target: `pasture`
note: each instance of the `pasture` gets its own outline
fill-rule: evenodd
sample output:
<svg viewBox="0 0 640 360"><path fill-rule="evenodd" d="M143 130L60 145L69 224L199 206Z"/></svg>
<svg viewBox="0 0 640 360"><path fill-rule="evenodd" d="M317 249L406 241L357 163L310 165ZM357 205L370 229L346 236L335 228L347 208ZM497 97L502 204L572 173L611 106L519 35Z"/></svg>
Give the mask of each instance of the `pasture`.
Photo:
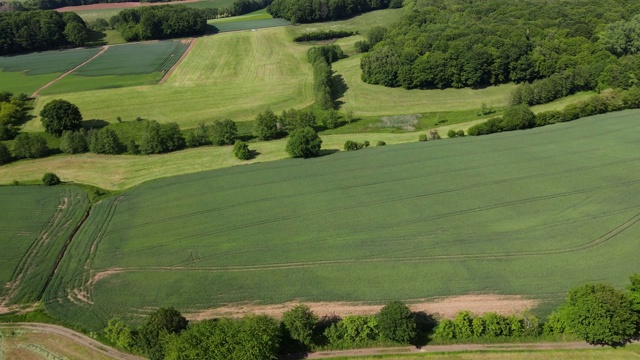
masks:
<svg viewBox="0 0 640 360"><path fill-rule="evenodd" d="M42 52L11 56L0 57L0 91L7 91L15 93L25 93L29 95L37 90L42 86L55 79L61 74L70 70L89 59L101 50L98 48L90 48L88 49L78 49L55 51Z"/></svg>
<svg viewBox="0 0 640 360"><path fill-rule="evenodd" d="M164 75L180 58L189 46L190 41L172 40L150 42L111 46L102 54L69 75L63 78L41 92L43 94L55 94L95 90L105 88L115 88L157 83Z"/></svg>
<svg viewBox="0 0 640 360"><path fill-rule="evenodd" d="M61 250L88 207L88 199L84 191L75 187L65 186L54 188L39 186L2 186L0 190L0 243L2 250L0 257L0 306L36 301L42 293Z"/></svg>
<svg viewBox="0 0 640 360"><path fill-rule="evenodd" d="M282 19L274 19L271 15L266 12L266 9L262 9L245 15L209 20L207 24L214 25L220 33L235 31L250 30L291 25L289 21Z"/></svg>
<svg viewBox="0 0 640 360"><path fill-rule="evenodd" d="M193 49L165 83L157 85L86 91L40 97L36 102L34 114L38 112L45 103L55 98L63 98L77 105L86 119L101 119L112 122L119 116L130 119L140 117L165 122L177 122L184 128L193 127L202 122L228 118L237 121L251 120L260 112L268 107L277 112L294 107L298 108L307 106L313 103L311 66L306 62L306 47L294 44L290 41L283 28L272 28L249 32L227 33L199 38ZM38 119L27 124L28 129L37 131L42 128Z"/></svg>
<svg viewBox="0 0 640 360"><path fill-rule="evenodd" d="M632 175L640 172L640 158L635 150L638 139L637 111L624 111L546 127L479 137L411 144L339 153L309 160L290 160L229 168L148 182L97 204L74 239L45 295L47 309L56 316L91 329L99 328L113 315L121 315L133 320L157 306L174 306L190 314L226 304L271 304L289 301L346 301L379 303L394 299L411 300L466 294L522 295L542 302L536 311L543 314L561 301L569 288L594 280L624 286L629 275L640 270L636 262L640 220L638 198L630 195L640 192L640 181Z"/></svg>
<svg viewBox="0 0 640 360"><path fill-rule="evenodd" d="M291 27L288 30L292 38L306 32L323 31L331 30L338 31L358 31L362 35L366 35L369 29L375 26L380 26L387 27L400 19L403 11L402 9L384 9L365 13L345 20L325 22L306 24L302 24Z"/></svg>

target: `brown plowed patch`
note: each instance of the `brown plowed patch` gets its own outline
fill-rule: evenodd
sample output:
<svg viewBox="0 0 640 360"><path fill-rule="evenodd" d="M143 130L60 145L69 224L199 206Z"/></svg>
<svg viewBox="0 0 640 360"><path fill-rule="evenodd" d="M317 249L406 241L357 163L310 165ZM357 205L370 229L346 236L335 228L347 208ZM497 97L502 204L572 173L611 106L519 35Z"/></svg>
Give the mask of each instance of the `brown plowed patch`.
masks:
<svg viewBox="0 0 640 360"><path fill-rule="evenodd" d="M508 295L476 294L478 295L468 295L447 297L418 301L408 301L409 307L414 311L423 311L430 314L436 314L444 318L453 318L458 311L469 310L475 314L481 314L489 312L494 312L505 315L521 313L538 305L538 301L520 296ZM190 320L200 320L221 317L241 317L247 314L262 314L280 318L284 312L301 302L292 301L283 304L263 305L252 303L227 305L198 312L187 312L183 315ZM343 317L349 315L366 315L378 313L383 305L346 302L305 302L319 317L336 315Z"/></svg>
<svg viewBox="0 0 640 360"><path fill-rule="evenodd" d="M71 12L89 10L116 9L121 8L131 8L143 6L150 6L167 5L197 2L201 0L180 0L182 1L166 2L146 3L134 2L110 3L95 4L76 6L71 6L54 9L58 12Z"/></svg>

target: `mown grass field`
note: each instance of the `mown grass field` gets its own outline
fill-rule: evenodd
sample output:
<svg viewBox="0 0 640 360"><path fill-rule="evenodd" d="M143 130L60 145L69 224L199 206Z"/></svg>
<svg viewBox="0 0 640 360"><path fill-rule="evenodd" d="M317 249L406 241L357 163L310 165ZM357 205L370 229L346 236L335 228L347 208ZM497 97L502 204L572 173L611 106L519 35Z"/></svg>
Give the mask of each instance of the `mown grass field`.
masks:
<svg viewBox="0 0 640 360"><path fill-rule="evenodd" d="M0 190L0 246L2 250L0 257L0 305L36 301L42 292L63 246L75 227L80 221L88 206L88 200L85 192L78 188L65 186L54 188L39 186L2 186Z"/></svg>
<svg viewBox="0 0 640 360"><path fill-rule="evenodd" d="M304 107L313 103L312 86L312 70L305 57L306 47L292 43L282 27L248 32L221 34L199 38L193 49L165 84L111 89L44 96L37 100L35 114L48 101L54 98L63 98L77 105L86 119L101 119L112 122L119 116L130 119L139 117L165 122L177 122L184 128L218 119L230 118L236 121L250 120L268 107L277 112L294 107ZM27 129L38 131L42 127L37 119L27 124Z"/></svg>
<svg viewBox="0 0 640 360"><path fill-rule="evenodd" d="M105 88L115 88L148 84L153 84L159 81L164 75L180 58L189 46L189 41L171 40L163 41L111 46L102 54L85 65L41 92L43 94L53 94L95 90Z"/></svg>
<svg viewBox="0 0 640 360"><path fill-rule="evenodd" d="M370 12L356 16L350 19L338 21L304 24L297 25L289 28L288 30L292 38L303 33L317 31L327 30L358 31L361 35L366 35L369 29L375 26L380 26L387 27L400 19L403 11L402 9L384 9Z"/></svg>
<svg viewBox="0 0 640 360"><path fill-rule="evenodd" d="M30 94L37 90L42 86L53 80L63 73L73 68L92 57L101 50L98 48L90 48L88 49L78 49L59 51L53 51L34 53L22 55L8 56L0 57L0 91L7 91L15 93L23 93Z"/></svg>
<svg viewBox="0 0 640 360"><path fill-rule="evenodd" d="M543 301L539 312L544 313L563 299L566 290L589 281L603 281L622 287L630 274L640 271L636 262L640 219L638 198L630 195L640 192L640 181L633 176L640 171L640 158L635 150L638 138L637 112L626 111L536 129L479 137L368 149L351 153L338 153L310 160L292 160L238 167L152 181L97 204L69 248L45 296L47 309L62 319L94 329L116 314L133 319L155 306L173 306L187 312L238 302L280 303L295 299L303 301L356 301L383 302L393 299L406 300L473 293L517 294Z"/></svg>

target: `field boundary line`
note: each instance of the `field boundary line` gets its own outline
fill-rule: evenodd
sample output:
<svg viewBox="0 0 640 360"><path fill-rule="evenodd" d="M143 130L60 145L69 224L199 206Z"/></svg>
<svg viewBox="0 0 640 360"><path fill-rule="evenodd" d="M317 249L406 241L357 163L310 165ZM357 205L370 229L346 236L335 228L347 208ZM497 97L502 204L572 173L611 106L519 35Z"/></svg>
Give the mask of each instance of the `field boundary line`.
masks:
<svg viewBox="0 0 640 360"><path fill-rule="evenodd" d="M68 71L62 74L53 80L41 87L32 94L31 97L34 98L38 97L40 92L44 90L63 78L67 76L75 71L93 60L104 53L111 45L104 45L100 51L96 54L87 60Z"/></svg>
<svg viewBox="0 0 640 360"><path fill-rule="evenodd" d="M175 70L192 50L196 43L198 38L192 38L189 45L182 55L176 62L164 75L157 84L161 84L167 81L170 76L172 75Z"/></svg>
<svg viewBox="0 0 640 360"><path fill-rule="evenodd" d="M39 323L4 323L0 325L0 329L22 329L53 333L67 338L81 345L89 348L113 359L122 360L142 360L145 358L122 352L114 348L99 342L85 335L58 325Z"/></svg>

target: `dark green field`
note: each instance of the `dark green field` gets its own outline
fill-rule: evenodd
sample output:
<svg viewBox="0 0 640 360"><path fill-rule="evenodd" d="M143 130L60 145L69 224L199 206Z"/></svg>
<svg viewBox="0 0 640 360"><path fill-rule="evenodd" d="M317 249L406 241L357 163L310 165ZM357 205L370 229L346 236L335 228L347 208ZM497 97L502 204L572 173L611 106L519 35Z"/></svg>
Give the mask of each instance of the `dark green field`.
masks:
<svg viewBox="0 0 640 360"><path fill-rule="evenodd" d="M175 306L186 313L237 302L280 303L295 299L306 301L355 301L384 302L394 298L406 300L473 293L522 295L543 301L538 311L541 315L560 302L568 289L589 281L605 281L622 287L630 274L640 271L637 264L639 227L640 156L637 151L639 111L625 111L537 129L479 137L418 143L334 154L311 160L293 160L251 165L151 181L97 204L69 248L45 296L47 308L58 317L94 329L116 314L134 319L152 306Z"/></svg>

